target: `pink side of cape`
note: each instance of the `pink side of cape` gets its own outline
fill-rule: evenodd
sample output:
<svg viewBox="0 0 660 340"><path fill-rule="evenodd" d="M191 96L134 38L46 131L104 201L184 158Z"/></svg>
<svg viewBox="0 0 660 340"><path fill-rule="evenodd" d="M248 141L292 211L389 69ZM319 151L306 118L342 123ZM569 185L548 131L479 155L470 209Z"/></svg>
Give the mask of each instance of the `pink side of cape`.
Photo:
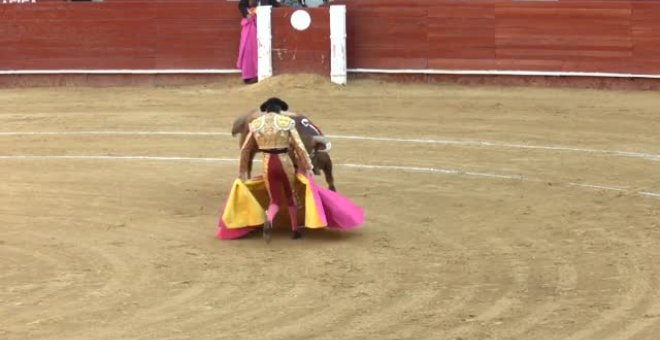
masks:
<svg viewBox="0 0 660 340"><path fill-rule="evenodd" d="M322 221L325 221L328 228L334 228L344 230L348 230L358 228L364 223L365 217L364 210L350 200L342 195L324 188L317 186L313 178L308 178L310 187L314 196L314 202L318 205L316 210L321 216ZM233 229L227 228L221 217L219 222L219 229L216 237L223 240L240 238L257 229L260 226L247 226L240 228ZM224 211L227 207L227 201L223 206L223 211L219 212L222 217Z"/></svg>
<svg viewBox="0 0 660 340"><path fill-rule="evenodd" d="M315 194L319 196L322 207L322 209L318 209L319 212L323 212L327 223L327 227L341 229L345 230L354 229L364 224L365 216L363 209L358 206L350 200L340 194L324 188L317 186L313 179L310 177L310 185Z"/></svg>

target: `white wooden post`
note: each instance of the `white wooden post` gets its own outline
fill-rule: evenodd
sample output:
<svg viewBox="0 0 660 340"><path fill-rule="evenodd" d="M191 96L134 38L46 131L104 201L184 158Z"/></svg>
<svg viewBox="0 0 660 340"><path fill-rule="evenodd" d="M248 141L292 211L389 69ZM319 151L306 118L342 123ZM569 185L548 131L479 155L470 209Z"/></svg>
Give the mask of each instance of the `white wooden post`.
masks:
<svg viewBox="0 0 660 340"><path fill-rule="evenodd" d="M330 8L330 25L331 59L331 69L330 74L331 78L331 82L342 85L347 84L347 63L346 40L346 5L332 5Z"/></svg>
<svg viewBox="0 0 660 340"><path fill-rule="evenodd" d="M272 65L272 46L271 23L271 16L272 6L259 6L256 8L257 16L257 32L258 54L258 80L261 81L272 76L273 72Z"/></svg>

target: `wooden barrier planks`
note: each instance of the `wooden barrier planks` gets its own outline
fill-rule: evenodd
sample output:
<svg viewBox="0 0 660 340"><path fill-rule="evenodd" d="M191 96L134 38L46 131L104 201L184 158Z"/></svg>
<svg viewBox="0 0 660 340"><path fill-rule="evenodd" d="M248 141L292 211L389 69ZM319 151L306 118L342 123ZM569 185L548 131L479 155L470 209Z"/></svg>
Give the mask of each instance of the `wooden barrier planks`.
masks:
<svg viewBox="0 0 660 340"><path fill-rule="evenodd" d="M290 18L295 10L291 8L274 8L272 14L272 57L274 74L291 73L317 73L326 75L330 74L330 41L329 12L327 8L316 8L305 10L311 15L311 22L310 27L303 31L295 30L290 23Z"/></svg>
<svg viewBox="0 0 660 340"><path fill-rule="evenodd" d="M545 70L553 69L560 71L611 72L628 69L632 54L632 41L630 35L631 6L629 2L614 1L607 3L601 3L589 1L569 1L555 3L543 2L539 3L523 2L499 2L496 6L496 53L499 66L511 68L534 65L538 67L549 66Z"/></svg>
<svg viewBox="0 0 660 340"><path fill-rule="evenodd" d="M632 1L632 30L631 30L633 45L633 68L635 73L660 73L660 1Z"/></svg>
<svg viewBox="0 0 660 340"><path fill-rule="evenodd" d="M569 72L602 72L660 74L660 0L565 0L548 2L499 0L439 0L424 2L397 0L342 0L334 3L347 4L348 68L425 70L506 70ZM102 3L77 3L43 0L38 4L0 5L0 70L65 69L234 69L240 37L240 17L236 2L216 0L165 1L125 0L108 0ZM295 31L288 23L293 9L276 7L273 11L273 60L275 73L294 72L329 73L329 46L328 7L307 10L313 15L312 27L304 32Z"/></svg>
<svg viewBox="0 0 660 340"><path fill-rule="evenodd" d="M397 0L363 0L359 1L343 1L349 8L349 68L451 69L460 70L497 70L573 72L660 73L660 68L655 58L660 49L660 1L654 0L641 1L567 0L547 2L498 0L464 1L440 0L429 2L408 2ZM421 33L427 31L426 40Z"/></svg>
<svg viewBox="0 0 660 340"><path fill-rule="evenodd" d="M147 69L234 68L240 35L240 15L234 3L205 0L185 2L155 2L146 1L90 3L52 2L26 5L0 6L0 69L11 70L52 69Z"/></svg>
<svg viewBox="0 0 660 340"><path fill-rule="evenodd" d="M493 2L470 3L466 2L452 2L441 6L429 7L428 22L428 67L435 69L494 69L496 53L495 34L495 7Z"/></svg>
<svg viewBox="0 0 660 340"><path fill-rule="evenodd" d="M427 67L427 54L428 50L427 33L428 10L424 8L385 8L381 7L365 8L349 8L347 12L347 33L348 67L353 68L367 67L372 68L406 68L419 69Z"/></svg>

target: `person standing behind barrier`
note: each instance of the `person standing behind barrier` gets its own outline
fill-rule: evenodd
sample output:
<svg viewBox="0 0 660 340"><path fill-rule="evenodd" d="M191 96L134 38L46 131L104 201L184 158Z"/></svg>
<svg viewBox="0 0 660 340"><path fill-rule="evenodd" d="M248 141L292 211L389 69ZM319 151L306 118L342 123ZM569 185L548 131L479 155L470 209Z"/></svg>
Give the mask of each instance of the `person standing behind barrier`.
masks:
<svg viewBox="0 0 660 340"><path fill-rule="evenodd" d="M256 6L267 5L278 7L281 5L275 0L240 0L238 7L243 18L241 21L242 30L241 31L241 38L237 62L237 66L241 71L243 80L247 84L252 84L258 82L258 54L257 39L256 16Z"/></svg>
<svg viewBox="0 0 660 340"><path fill-rule="evenodd" d="M264 236L269 242L273 221L281 206L286 205L288 209L294 240L302 236L299 228L297 216L297 201L294 189L295 177L294 160L298 169L309 178L313 177L311 160L296 129L294 120L282 114L282 107L286 105L278 98L271 98L262 105L261 109L263 113L249 123L249 132L241 150L239 177L244 182L247 178L248 163L251 159L251 151L256 144L259 151L263 153L263 176L270 201L266 213L266 220L263 230ZM294 159L290 158L289 150L293 151Z"/></svg>
<svg viewBox="0 0 660 340"><path fill-rule="evenodd" d="M239 4L239 9L243 17L241 21L241 36L238 56L236 66L241 70L243 81L247 84L251 84L257 82L258 70L258 56L256 18L256 0L242 0Z"/></svg>
<svg viewBox="0 0 660 340"><path fill-rule="evenodd" d="M295 8L301 8L306 7L305 0L281 0L282 3L286 6L287 6Z"/></svg>
<svg viewBox="0 0 660 340"><path fill-rule="evenodd" d="M275 0L240 0L238 6L241 15L245 18L250 15L249 10L250 8L254 8L257 6L268 6L279 7L280 3Z"/></svg>

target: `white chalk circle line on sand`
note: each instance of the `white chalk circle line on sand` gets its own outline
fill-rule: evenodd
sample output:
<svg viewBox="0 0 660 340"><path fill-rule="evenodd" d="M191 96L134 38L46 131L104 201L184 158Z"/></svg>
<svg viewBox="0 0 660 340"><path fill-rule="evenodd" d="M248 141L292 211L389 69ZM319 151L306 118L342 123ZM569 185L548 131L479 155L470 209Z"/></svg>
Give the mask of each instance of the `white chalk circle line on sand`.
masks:
<svg viewBox="0 0 660 340"><path fill-rule="evenodd" d="M492 148L524 149L582 153L591 154L597 154L626 157L654 161L660 161L660 154L656 154L645 152L639 152L615 150L609 150L560 146L536 145L521 144L475 140L428 139L384 137L370 136L336 135L325 135L329 138L336 139L405 143L469 146ZM231 133L221 132L152 131L66 131L22 132L19 131L15 132L0 132L0 137L15 136L231 136Z"/></svg>
<svg viewBox="0 0 660 340"><path fill-rule="evenodd" d="M92 161L172 161L209 162L213 163L224 162L234 164L238 162L238 158L193 157L165 156L143 156L91 155L0 155L0 160L13 161L19 160L36 161L63 160ZM512 180L524 182L547 183L550 181L531 178L520 175L512 175L481 172L477 172L429 167L408 166L398 165L384 165L340 163L334 166L358 169L413 172L443 174L448 175L506 180ZM623 187L597 185L582 183L554 183L552 184L591 190L620 192L654 198L660 198L660 193L647 191L631 191Z"/></svg>

